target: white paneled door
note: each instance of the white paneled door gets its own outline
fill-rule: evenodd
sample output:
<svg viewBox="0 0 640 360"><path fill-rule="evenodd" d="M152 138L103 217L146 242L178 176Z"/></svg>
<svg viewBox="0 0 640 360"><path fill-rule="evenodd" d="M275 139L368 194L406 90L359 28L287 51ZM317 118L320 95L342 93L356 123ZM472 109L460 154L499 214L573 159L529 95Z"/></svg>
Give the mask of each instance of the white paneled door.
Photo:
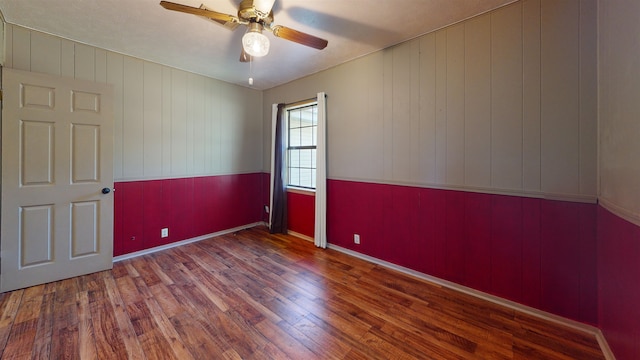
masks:
<svg viewBox="0 0 640 360"><path fill-rule="evenodd" d="M110 85L7 69L2 69L3 96L2 107L2 186L0 256L0 291L7 291L112 268L113 230L113 116L112 111L113 91Z"/></svg>

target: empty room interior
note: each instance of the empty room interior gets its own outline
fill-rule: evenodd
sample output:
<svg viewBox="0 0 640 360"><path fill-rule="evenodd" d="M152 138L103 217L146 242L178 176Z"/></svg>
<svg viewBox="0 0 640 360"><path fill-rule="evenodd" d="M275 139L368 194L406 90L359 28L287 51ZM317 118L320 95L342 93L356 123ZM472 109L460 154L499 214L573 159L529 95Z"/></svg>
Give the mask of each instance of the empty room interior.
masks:
<svg viewBox="0 0 640 360"><path fill-rule="evenodd" d="M0 242L0 359L44 358L311 359L640 359L640 87L640 2L617 0L349 0L345 1L295 0L58 0L0 0L2 88Z"/></svg>

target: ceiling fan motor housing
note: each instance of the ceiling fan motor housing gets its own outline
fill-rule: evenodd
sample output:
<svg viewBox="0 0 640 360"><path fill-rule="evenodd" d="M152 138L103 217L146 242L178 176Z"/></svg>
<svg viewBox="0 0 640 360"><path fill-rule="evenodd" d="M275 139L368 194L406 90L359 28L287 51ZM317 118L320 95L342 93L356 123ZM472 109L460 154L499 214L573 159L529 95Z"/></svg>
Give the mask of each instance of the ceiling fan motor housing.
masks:
<svg viewBox="0 0 640 360"><path fill-rule="evenodd" d="M271 10L267 13L262 12L256 8L254 4L254 0L244 0L239 4L238 16L239 18L249 22L256 22L268 26L273 20L273 14Z"/></svg>

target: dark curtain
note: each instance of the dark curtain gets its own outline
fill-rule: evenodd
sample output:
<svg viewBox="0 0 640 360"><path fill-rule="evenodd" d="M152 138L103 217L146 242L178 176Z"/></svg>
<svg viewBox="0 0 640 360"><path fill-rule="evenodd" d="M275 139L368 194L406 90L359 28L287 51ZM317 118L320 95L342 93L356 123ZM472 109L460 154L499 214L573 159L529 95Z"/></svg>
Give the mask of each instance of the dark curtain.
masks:
<svg viewBox="0 0 640 360"><path fill-rule="evenodd" d="M284 146L285 127L285 104L278 104L276 123L276 127L274 143L274 175L274 180L273 199L271 223L270 233L287 233L287 203L284 159L286 150Z"/></svg>

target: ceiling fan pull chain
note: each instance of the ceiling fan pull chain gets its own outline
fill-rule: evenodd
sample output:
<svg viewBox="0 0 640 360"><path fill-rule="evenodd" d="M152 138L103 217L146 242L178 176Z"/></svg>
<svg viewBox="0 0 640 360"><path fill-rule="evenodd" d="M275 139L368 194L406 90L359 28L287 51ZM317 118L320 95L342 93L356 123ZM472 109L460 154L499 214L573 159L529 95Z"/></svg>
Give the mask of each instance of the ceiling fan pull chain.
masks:
<svg viewBox="0 0 640 360"><path fill-rule="evenodd" d="M249 60L250 69L248 82L252 87L253 83L252 70L252 65L253 61L252 58L254 57L250 57Z"/></svg>

